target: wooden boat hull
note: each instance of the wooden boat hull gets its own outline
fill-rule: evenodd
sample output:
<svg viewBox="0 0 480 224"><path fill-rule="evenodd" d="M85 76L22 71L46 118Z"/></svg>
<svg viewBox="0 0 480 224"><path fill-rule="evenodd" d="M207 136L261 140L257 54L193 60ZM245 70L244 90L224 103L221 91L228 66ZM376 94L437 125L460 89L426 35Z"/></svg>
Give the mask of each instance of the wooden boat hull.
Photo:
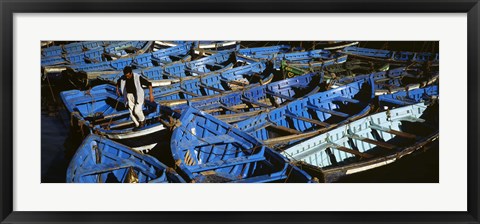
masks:
<svg viewBox="0 0 480 224"><path fill-rule="evenodd" d="M438 99L439 94L439 90L437 85L429 86L412 90L405 90L390 94L381 95L378 97L379 101L379 107L397 107L404 106L421 102L427 102Z"/></svg>
<svg viewBox="0 0 480 224"><path fill-rule="evenodd" d="M370 58L379 58L384 59L387 61L395 61L416 62L439 62L439 54L434 54L426 52L405 52L403 51L399 52L384 50L363 48L352 46L350 47L343 48L343 52L347 54L352 55Z"/></svg>
<svg viewBox="0 0 480 224"><path fill-rule="evenodd" d="M167 167L156 159L148 155L141 154L134 151L125 146L97 135L89 135L83 142L72 159L67 170L67 183L145 183L152 182L156 183L185 182L173 169Z"/></svg>
<svg viewBox="0 0 480 224"><path fill-rule="evenodd" d="M257 115L262 112L273 109L291 101L291 100L309 96L318 92L323 81L323 73L312 73L301 76L257 86L241 91L235 91L227 94L223 94L207 99L203 99L195 98L188 100L187 104L183 104L172 106L172 110L182 110L188 106L194 107L215 116L220 119L229 123L237 122Z"/></svg>
<svg viewBox="0 0 480 224"><path fill-rule="evenodd" d="M148 145L149 139L156 136L161 136L165 130L164 126L158 121L160 114L157 110L157 104L145 100L144 111L146 119L146 126L133 132L134 124L130 117L128 109L123 98L116 95L116 87L111 85L106 84L94 87L88 91L73 90L61 92L60 96L69 114L71 127L83 136L93 133L121 142L131 147L139 147ZM144 148L145 151L151 148Z"/></svg>
<svg viewBox="0 0 480 224"><path fill-rule="evenodd" d="M282 148L306 138L317 135L333 128L341 124L355 120L368 114L372 108L371 104L374 97L374 88L371 80L360 80L345 86L314 94L305 98L293 101L282 107L277 108L235 124L239 129L245 131L260 140L265 144L277 148Z"/></svg>
<svg viewBox="0 0 480 224"><path fill-rule="evenodd" d="M177 121L172 135L171 146L172 154L180 173L188 180L192 182L208 182L253 183L276 182L312 182L311 178L304 172L288 163L288 161L278 153L264 146L253 137L217 119L210 115L193 108L188 107Z"/></svg>
<svg viewBox="0 0 480 224"><path fill-rule="evenodd" d="M409 154L438 139L438 103L428 107L422 103L420 103L382 112L363 118L332 130L328 132L307 140L284 150L282 154L286 156L293 161L302 161L313 166L320 168L324 176L326 182L330 182L335 181L342 176L364 171L393 162L403 156Z"/></svg>

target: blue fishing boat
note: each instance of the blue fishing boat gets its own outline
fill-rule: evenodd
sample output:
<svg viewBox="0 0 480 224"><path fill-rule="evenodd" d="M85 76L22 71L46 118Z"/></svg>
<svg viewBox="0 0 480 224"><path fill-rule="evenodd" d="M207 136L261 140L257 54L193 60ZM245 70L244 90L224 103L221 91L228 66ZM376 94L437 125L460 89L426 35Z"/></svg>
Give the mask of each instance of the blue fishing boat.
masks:
<svg viewBox="0 0 480 224"><path fill-rule="evenodd" d="M92 63L98 63L98 62L116 59L119 55L124 56L127 54L125 50L137 54L141 54L149 50L151 45L153 42L142 41L110 42L95 41L93 42L77 42L65 45L61 49L65 52L56 55L46 56L42 57L41 63L42 67L52 67L66 65L76 65L81 69L81 64Z"/></svg>
<svg viewBox="0 0 480 224"><path fill-rule="evenodd" d="M256 58L256 55L270 55L282 53L286 53L292 51L292 47L288 45L278 45L274 46L259 47L251 48L244 48L236 50L237 54L249 57Z"/></svg>
<svg viewBox="0 0 480 224"><path fill-rule="evenodd" d="M159 66L144 68L143 66L138 69L134 69L134 72L142 75L156 86L168 85L174 82L178 82L183 77L203 75L213 72L220 72L232 68L236 60L234 55L226 53L220 53L192 61L186 61L182 60L177 63L166 64L163 66ZM100 80L112 83L115 83L123 75L123 71L118 71L111 74L103 74L96 77ZM179 45L175 47L182 46L183 45Z"/></svg>
<svg viewBox="0 0 480 224"><path fill-rule="evenodd" d="M282 70L285 74L286 73L285 77L292 77L296 75L303 74L305 74L309 72L321 70L326 67L328 66L345 63L347 61L348 55L337 54L337 56L330 59L323 60L317 61L309 61L308 63L296 62L290 62L286 60L281 61L281 66ZM287 69L289 68L293 68L298 71L294 71Z"/></svg>
<svg viewBox="0 0 480 224"><path fill-rule="evenodd" d="M219 51L221 50L232 49L236 49L239 47L240 41L193 41L195 45L195 48L200 49L206 49ZM188 42L186 41L155 41L155 44L162 46L176 46L183 43Z"/></svg>
<svg viewBox="0 0 480 224"><path fill-rule="evenodd" d="M96 86L91 89L86 91L74 90L64 91L59 94L70 117L71 127L75 130L79 131L81 135L85 136L91 133L95 133L120 142L134 148L139 151L147 151L155 146L149 139L165 135L162 131L166 131L162 123L158 119L161 113L157 111L157 104L145 100L143 111L146 121L144 127L134 131L135 125L131 119L130 114L123 97L117 96L116 91L116 87L108 84Z"/></svg>
<svg viewBox="0 0 480 224"><path fill-rule="evenodd" d="M44 57L48 57L61 56L63 51L62 46L61 46L55 45L57 46L52 46L44 48L40 51L42 51L42 58Z"/></svg>
<svg viewBox="0 0 480 224"><path fill-rule="evenodd" d="M194 76L183 79L180 82L165 86L154 87L153 92L155 101L163 105L170 106L187 103L188 100L195 98L202 99L207 99L222 94L227 94L232 91L250 88L259 85L270 83L274 76L264 63L256 63L254 64L242 66L227 70L223 72L210 74L206 75Z"/></svg>
<svg viewBox="0 0 480 224"><path fill-rule="evenodd" d="M214 182L244 183L287 182L299 182L303 183L312 182L311 177L307 174L296 167L291 165L282 155L263 145L253 137L217 119L210 115L193 108L188 107L177 121L172 134L171 147L172 154L180 174L184 176L186 180L197 183Z"/></svg>
<svg viewBox="0 0 480 224"><path fill-rule="evenodd" d="M282 70L284 78L290 78L294 76L301 75L311 72L322 71L326 72L325 78L330 79L342 77L353 77L358 75L374 73L375 72L386 71L390 69L390 64L385 62L381 63L369 62L365 62L358 60L350 60L343 62L342 57L346 57L349 55L345 55L339 57L340 64L337 59L325 60L322 62L316 62L307 64L295 63L290 63L286 61L282 61Z"/></svg>
<svg viewBox="0 0 480 224"><path fill-rule="evenodd" d="M188 106L190 106L215 116L220 119L229 123L240 121L280 106L295 99L309 96L318 92L323 82L323 73L312 73L301 76L298 76L293 78L270 83L245 89L241 91L236 91L226 94L221 94L211 98L206 99L198 98L188 99L187 104L173 105L172 110L182 110Z"/></svg>
<svg viewBox="0 0 480 224"><path fill-rule="evenodd" d="M88 91L73 90L61 92L61 97L71 118L71 125L75 130L80 128L80 132L84 135L93 132L121 142L131 147L138 148L142 150L149 150L155 146L149 139L154 139L159 136L163 136L166 129L160 118L161 114L156 104L145 100L143 111L146 118L144 127L134 130L135 126L130 117L123 98L116 95L116 86L105 84L94 87ZM242 66L232 69L225 73L209 75L205 77L194 77L194 79L187 80L165 87L157 87L153 88L154 96L158 103L166 105L173 104L173 105L186 103L186 99L190 99L194 97L200 97L207 98L219 93L222 84L244 84L238 77L247 78L261 72L265 69L264 64L258 63L258 67L247 66L249 70L242 70ZM267 82L272 79L272 74L264 76L260 73L261 80ZM232 87L227 86L225 92L232 91ZM144 94L149 94L147 90Z"/></svg>
<svg viewBox="0 0 480 224"><path fill-rule="evenodd" d="M332 53L329 51L318 49L320 50L315 50L300 52L281 53L267 54L256 54L244 57L260 60L268 60L273 62L275 69L280 69L283 61L301 64L306 64L310 63L321 62L325 60L330 60L334 59L338 63L342 63L346 61L346 57L341 53Z"/></svg>
<svg viewBox="0 0 480 224"><path fill-rule="evenodd" d="M398 68L392 69L385 71L377 72L370 74L361 75L345 77L338 79L340 80L333 79L330 84L332 88L334 88L353 82L371 77L372 77L375 83L376 92L374 94L379 95L394 93L398 91L407 90L405 89L411 90L416 89L433 84L438 80L439 75L438 71L433 71L428 74L419 75L412 72L419 72L414 70L409 70L405 67L400 67Z"/></svg>
<svg viewBox="0 0 480 224"><path fill-rule="evenodd" d="M277 148L283 148L300 140L314 136L324 132L344 123L350 122L354 120L367 115L372 108L371 104L374 98L374 88L371 79L363 79L356 82L337 88L317 93L299 100L290 99L292 101L282 107L276 108L245 120L236 123L235 126L260 140L265 144Z"/></svg>
<svg viewBox="0 0 480 224"><path fill-rule="evenodd" d="M423 102L382 112L354 121L285 149L282 154L294 162L311 171L318 170L318 176L312 172L310 173L326 182L333 182L344 176L364 171L391 163L435 141L439 136L438 103L427 107Z"/></svg>
<svg viewBox="0 0 480 224"><path fill-rule="evenodd" d="M167 167L152 156L138 153L125 146L97 135L92 134L87 137L80 146L73 157L67 169L66 182L69 183L173 183L180 183L185 182L173 169Z"/></svg>
<svg viewBox="0 0 480 224"><path fill-rule="evenodd" d="M429 62L427 61L438 62L439 60L439 53L435 54L426 52L410 52L402 51L398 52L394 51L364 48L353 46L349 47L343 48L343 52L350 55L360 56L367 57L385 59L391 61L417 62Z"/></svg>
<svg viewBox="0 0 480 224"><path fill-rule="evenodd" d="M173 57L180 59L187 55L188 55L191 44L185 44L171 49L166 49L160 50L150 53L142 53L127 57L120 57L119 59L97 63L81 64L77 64L69 66L72 69L76 71L83 71L87 72L94 71L105 71L120 70L127 66L139 67L142 68L147 67L164 65L164 63L171 63ZM112 48L113 50L118 48ZM104 49L107 51L107 48Z"/></svg>
<svg viewBox="0 0 480 224"><path fill-rule="evenodd" d="M414 104L421 102L427 102L434 101L438 99L439 93L438 85L434 85L412 90L407 90L399 91L395 93L382 95L378 96L379 104L380 107L388 107L390 108L395 107L399 107Z"/></svg>

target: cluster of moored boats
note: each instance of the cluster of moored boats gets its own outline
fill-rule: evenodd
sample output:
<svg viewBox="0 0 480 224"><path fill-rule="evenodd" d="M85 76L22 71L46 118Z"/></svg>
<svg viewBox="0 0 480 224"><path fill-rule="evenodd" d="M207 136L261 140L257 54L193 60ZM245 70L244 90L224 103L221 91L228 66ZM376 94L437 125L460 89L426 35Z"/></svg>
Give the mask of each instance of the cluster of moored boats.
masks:
<svg viewBox="0 0 480 224"><path fill-rule="evenodd" d="M42 49L42 75L60 74L85 80L96 85L81 89L62 91L60 96L69 114L71 127L85 137L70 162L66 176L66 182L85 183L111 182L132 183L208 183L227 182L238 183L293 182L298 183L333 182L344 176L382 166L421 149L438 139L438 54L422 52L398 52L357 47L357 42L325 43L321 49L303 49L297 46L281 45L258 47L245 47L238 41L84 41L46 47ZM115 83L122 75L124 66L131 66L153 84L154 102L146 102L143 109L146 119L144 127L136 128L122 97L117 96Z"/></svg>

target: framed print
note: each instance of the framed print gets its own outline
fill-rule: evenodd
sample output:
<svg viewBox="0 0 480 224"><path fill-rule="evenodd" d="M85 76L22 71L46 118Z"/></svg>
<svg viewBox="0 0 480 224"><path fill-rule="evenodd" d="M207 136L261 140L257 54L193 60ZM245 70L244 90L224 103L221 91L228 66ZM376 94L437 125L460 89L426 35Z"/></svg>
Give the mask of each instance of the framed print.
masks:
<svg viewBox="0 0 480 224"><path fill-rule="evenodd" d="M310 2L267 1L253 2L189 1L173 2L165 1L123 2L2 1L2 90L1 223L72 222L159 222L237 222L241 223L306 222L437 222L478 223L478 12L478 1L450 1L374 2L370 1Z"/></svg>

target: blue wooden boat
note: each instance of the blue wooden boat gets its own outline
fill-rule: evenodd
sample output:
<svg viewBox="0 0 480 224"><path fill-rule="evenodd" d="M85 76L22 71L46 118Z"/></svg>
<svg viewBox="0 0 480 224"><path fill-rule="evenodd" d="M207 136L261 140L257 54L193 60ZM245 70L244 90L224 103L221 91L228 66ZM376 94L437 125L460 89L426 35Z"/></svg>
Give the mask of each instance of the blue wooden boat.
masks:
<svg viewBox="0 0 480 224"><path fill-rule="evenodd" d="M193 107L215 116L219 119L229 123L240 121L278 107L295 99L309 96L318 92L323 81L323 73L311 73L305 75L257 86L241 91L235 91L227 94L223 94L207 99L195 98L187 100L187 104L174 105L171 109L176 110L182 110L189 106Z"/></svg>
<svg viewBox="0 0 480 224"><path fill-rule="evenodd" d="M152 156L138 153L125 146L97 135L92 134L87 137L79 147L71 161L67 170L66 183L172 183L179 183L186 182L172 169L167 167Z"/></svg>
<svg viewBox="0 0 480 224"><path fill-rule="evenodd" d="M433 84L438 80L439 75L438 71L433 71L429 74L425 75L416 75L411 72L417 72L413 70L406 70L406 67L399 67L401 68L392 69L385 71L377 72L370 74L361 75L345 77L341 78L338 80L334 80L329 84L334 88L340 86L363 79L367 78L372 77L375 82L375 95L380 95L394 93L398 91L407 90L405 89L411 90L416 89Z"/></svg>
<svg viewBox="0 0 480 224"><path fill-rule="evenodd" d="M291 52L292 48L292 47L288 45L278 45L274 46L259 47L253 48L244 48L236 50L237 54L249 57L256 58L256 55L268 55Z"/></svg>
<svg viewBox="0 0 480 224"><path fill-rule="evenodd" d="M299 182L303 183L312 182L311 177L307 174L296 167L291 165L282 155L263 145L253 137L219 120L208 114L193 108L188 107L181 115L177 122L176 128L173 130L171 144L171 151L180 174L184 176L186 180L197 183L214 182L244 183L287 182Z"/></svg>
<svg viewBox="0 0 480 224"><path fill-rule="evenodd" d="M430 61L437 62L439 61L439 53L435 54L426 52L410 52L402 51L398 52L394 51L364 48L353 46L342 49L345 54L367 57L385 59L391 61L419 62L426 62Z"/></svg>
<svg viewBox="0 0 480 224"><path fill-rule="evenodd" d="M191 44L186 44L175 47L172 49L164 49L160 50L150 53L145 53L137 54L132 56L120 58L115 60L97 63L81 64L77 64L69 66L72 69L76 71L92 72L93 71L111 71L122 70L125 66L129 66L141 68L164 65L173 61L182 59L189 54Z"/></svg>
<svg viewBox="0 0 480 224"><path fill-rule="evenodd" d="M306 64L310 63L321 62L325 60L329 60L339 58L337 63L342 63L346 61L346 57L344 57L342 53L332 53L329 51L318 49L320 50L315 50L300 52L281 53L267 54L257 54L249 56L244 57L260 60L268 60L274 62L274 69L281 69L282 61L293 62L300 64Z"/></svg>
<svg viewBox="0 0 480 224"><path fill-rule="evenodd" d="M239 45L240 41L191 41L195 43L195 48L200 49L221 50L231 49L235 49L239 47ZM155 44L162 46L176 46L183 43L188 42L186 41L155 41Z"/></svg>
<svg viewBox="0 0 480 224"><path fill-rule="evenodd" d="M382 95L378 96L379 104L380 107L385 107L389 108L398 107L414 104L422 102L428 102L437 100L439 93L438 85L434 85L412 90L407 90L399 91L395 93Z"/></svg>
<svg viewBox="0 0 480 224"><path fill-rule="evenodd" d="M270 83L273 78L273 75L270 70L266 67L265 63L256 63L254 64L237 67L220 73L216 73L205 75L195 76L182 79L177 83L172 84L168 86L163 86L155 87L153 90L155 101L163 105L170 106L187 103L188 100L196 98L201 99L207 99L222 94L227 94L231 91L235 91L250 88L259 85Z"/></svg>
<svg viewBox="0 0 480 224"><path fill-rule="evenodd" d="M174 82L178 82L183 77L203 75L213 72L221 72L232 68L236 60L234 55L226 53L220 53L192 61L181 61L177 63L166 64L163 66L158 66L146 68L134 69L134 72L142 75L151 82L155 86L168 85ZM98 79L104 81L112 83L116 83L123 74L122 70L111 74L103 74L98 76Z"/></svg>
<svg viewBox="0 0 480 224"><path fill-rule="evenodd" d="M50 67L55 66L70 65L92 63L96 63L109 60L116 59L118 55L126 55L125 49L129 49L130 52L135 52L136 54L140 54L148 50L153 42L141 41L112 42L102 41L91 41L87 42L75 42L70 44L64 45L60 54L49 56L42 56L41 66L44 67L48 66Z"/></svg>
<svg viewBox="0 0 480 224"><path fill-rule="evenodd" d="M116 95L116 87L108 84L96 86L91 89L86 91L74 90L64 91L59 94L70 117L71 126L74 130L78 130L84 136L90 133L95 133L120 142L136 149L147 151L154 147L148 139L163 135L162 131L166 131L163 125L158 119L161 113L157 111L157 105L146 100L144 104L143 111L146 119L146 123L144 127L133 132L135 126L130 117L129 111L125 103L124 98ZM143 147L147 145L151 145L151 147Z"/></svg>
<svg viewBox="0 0 480 224"><path fill-rule="evenodd" d="M62 46L55 45L57 46L51 46L46 48L42 48L42 58L44 57L61 56L61 55L63 51Z"/></svg>
<svg viewBox="0 0 480 224"><path fill-rule="evenodd" d="M329 59L317 61L309 61L308 63L294 62L290 62L284 59L281 63L281 68L284 73L284 77L286 77L290 78L296 75L303 74L305 74L309 72L321 70L326 67L328 66L345 63L348 59L348 55L337 54L336 57Z"/></svg>
<svg viewBox="0 0 480 224"><path fill-rule="evenodd" d="M369 74L374 72L385 71L390 70L390 64L385 62L381 63L370 62L366 62L359 60L352 60L344 61L341 57L346 57L349 55L339 56L339 60L335 59L327 60L322 61L324 62L316 62L307 64L291 63L286 61L282 61L282 67L281 69L285 78L289 78L294 76L301 75L311 72L322 71L326 72L325 78L330 79L344 77L355 76L365 74Z"/></svg>
<svg viewBox="0 0 480 224"><path fill-rule="evenodd" d="M337 126L354 120L367 115L372 109L371 104L374 98L374 88L371 79L363 79L356 82L340 87L311 95L303 99L293 100L286 105L236 123L235 126L260 140L265 144L277 148L283 148L300 140L320 134Z"/></svg>
<svg viewBox="0 0 480 224"><path fill-rule="evenodd" d="M438 119L438 103L427 107L423 102L382 112L354 121L290 147L281 153L294 162L300 162L301 166L310 166L316 168L323 177L325 182L333 182L344 176L360 172L391 163L406 155L410 154L439 138Z"/></svg>

